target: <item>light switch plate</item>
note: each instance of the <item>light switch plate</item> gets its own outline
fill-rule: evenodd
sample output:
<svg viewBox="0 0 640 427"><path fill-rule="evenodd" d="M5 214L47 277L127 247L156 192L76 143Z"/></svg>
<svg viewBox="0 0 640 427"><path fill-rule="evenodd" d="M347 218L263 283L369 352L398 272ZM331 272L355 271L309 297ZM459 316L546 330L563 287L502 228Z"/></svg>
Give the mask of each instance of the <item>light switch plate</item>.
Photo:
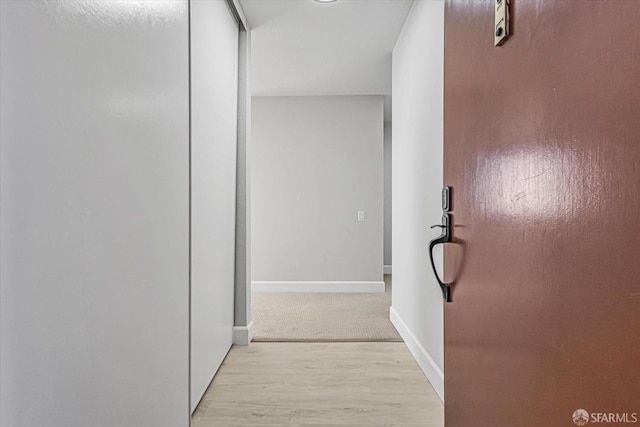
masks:
<svg viewBox="0 0 640 427"><path fill-rule="evenodd" d="M357 220L360 222L364 222L365 220L365 211L358 211Z"/></svg>
<svg viewBox="0 0 640 427"><path fill-rule="evenodd" d="M495 6L495 17L494 38L495 46L498 46L504 43L510 34L510 0L494 0Z"/></svg>

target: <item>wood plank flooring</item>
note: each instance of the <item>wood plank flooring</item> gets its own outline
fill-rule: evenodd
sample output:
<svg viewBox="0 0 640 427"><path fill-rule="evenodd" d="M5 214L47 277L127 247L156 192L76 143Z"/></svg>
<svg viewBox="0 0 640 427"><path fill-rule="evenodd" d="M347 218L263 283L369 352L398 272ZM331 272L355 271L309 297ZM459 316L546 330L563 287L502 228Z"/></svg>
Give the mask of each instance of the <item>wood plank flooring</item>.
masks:
<svg viewBox="0 0 640 427"><path fill-rule="evenodd" d="M440 427L444 425L443 405L403 343L399 342L327 343L295 343L253 343L247 347L233 347L193 416L192 427L287 426L365 426Z"/></svg>
<svg viewBox="0 0 640 427"><path fill-rule="evenodd" d="M287 292L252 292L252 317L256 329L254 342L339 342L358 341L362 342L393 341L402 342L401 337L389 319L389 312L391 304L391 295L392 279L391 275L385 275L385 293L363 293Z"/></svg>

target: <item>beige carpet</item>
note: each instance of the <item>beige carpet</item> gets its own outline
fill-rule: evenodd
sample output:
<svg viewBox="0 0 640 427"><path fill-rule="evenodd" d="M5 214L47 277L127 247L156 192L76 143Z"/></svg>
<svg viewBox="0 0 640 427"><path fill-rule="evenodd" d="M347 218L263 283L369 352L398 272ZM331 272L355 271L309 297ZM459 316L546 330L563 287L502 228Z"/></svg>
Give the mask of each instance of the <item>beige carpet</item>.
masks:
<svg viewBox="0 0 640 427"><path fill-rule="evenodd" d="M391 275L385 276L386 293L325 293L253 292L252 297L252 314L256 331L253 341L285 342L292 341L318 342L345 341L403 341L389 319L389 309L391 302Z"/></svg>

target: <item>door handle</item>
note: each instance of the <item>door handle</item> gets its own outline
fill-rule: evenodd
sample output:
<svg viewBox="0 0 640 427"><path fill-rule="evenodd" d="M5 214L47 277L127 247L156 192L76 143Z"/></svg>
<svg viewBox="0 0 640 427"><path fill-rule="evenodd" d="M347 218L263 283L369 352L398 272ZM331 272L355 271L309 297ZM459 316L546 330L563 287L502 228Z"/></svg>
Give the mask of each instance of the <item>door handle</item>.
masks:
<svg viewBox="0 0 640 427"><path fill-rule="evenodd" d="M451 230L450 217L448 213L444 213L442 217L442 224L433 225L429 228L442 228L442 232L439 237L430 241L429 246L429 255L432 268L437 281L438 281L440 287L443 295L443 299L447 302L451 302L450 295L450 283L446 283L441 280L436 269L433 256L433 250L436 245L451 242Z"/></svg>

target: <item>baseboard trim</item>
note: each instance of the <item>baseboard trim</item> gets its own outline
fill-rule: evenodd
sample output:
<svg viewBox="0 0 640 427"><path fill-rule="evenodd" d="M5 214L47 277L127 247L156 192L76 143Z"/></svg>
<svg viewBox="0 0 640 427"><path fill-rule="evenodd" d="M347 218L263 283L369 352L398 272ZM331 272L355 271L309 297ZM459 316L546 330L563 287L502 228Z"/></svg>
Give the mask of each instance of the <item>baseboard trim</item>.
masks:
<svg viewBox="0 0 640 427"><path fill-rule="evenodd" d="M383 273L386 274L392 274L392 265L384 265L383 268Z"/></svg>
<svg viewBox="0 0 640 427"><path fill-rule="evenodd" d="M444 402L444 374L427 351L420 343L392 306L390 309L390 320L400 334L409 350L431 384L441 400Z"/></svg>
<svg viewBox="0 0 640 427"><path fill-rule="evenodd" d="M384 281L252 281L252 291L257 292L326 292L349 293L385 293L385 285Z"/></svg>
<svg viewBox="0 0 640 427"><path fill-rule="evenodd" d="M232 341L234 345L247 346L252 340L255 334L255 329L253 321L250 321L249 326L233 326L233 337Z"/></svg>

